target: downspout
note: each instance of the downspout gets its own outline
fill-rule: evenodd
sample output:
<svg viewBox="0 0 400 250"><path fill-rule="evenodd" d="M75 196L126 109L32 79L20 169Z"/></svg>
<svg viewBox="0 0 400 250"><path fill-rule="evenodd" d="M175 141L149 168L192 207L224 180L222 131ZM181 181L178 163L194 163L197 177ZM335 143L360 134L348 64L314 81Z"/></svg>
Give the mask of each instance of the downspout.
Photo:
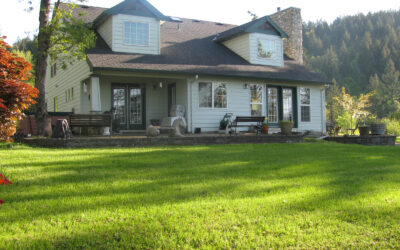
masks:
<svg viewBox="0 0 400 250"><path fill-rule="evenodd" d="M188 88L188 106L190 106L190 119L188 119L190 124L190 131L193 135L194 131L193 120L193 111L192 94L192 87L193 83L195 83L198 78L198 75L196 75L194 79L189 79L187 80Z"/></svg>

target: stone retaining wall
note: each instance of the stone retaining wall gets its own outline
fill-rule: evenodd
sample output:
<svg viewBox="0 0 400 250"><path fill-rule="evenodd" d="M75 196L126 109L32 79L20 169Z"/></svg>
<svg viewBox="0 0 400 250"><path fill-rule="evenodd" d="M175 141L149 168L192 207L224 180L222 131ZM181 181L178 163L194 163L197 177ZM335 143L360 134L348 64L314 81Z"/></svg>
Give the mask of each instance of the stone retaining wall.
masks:
<svg viewBox="0 0 400 250"><path fill-rule="evenodd" d="M239 135L233 135L231 136L196 136L174 137L157 137L153 138L141 137L140 138L130 137L77 137L70 139L37 138L29 138L23 139L23 143L34 146L53 148L90 148L113 147L146 147L150 146L197 145L222 144L234 144L257 143L298 143L302 142L302 136L300 135L285 136L281 135L247 135L243 136Z"/></svg>
<svg viewBox="0 0 400 250"><path fill-rule="evenodd" d="M325 138L325 140L330 141L342 143L352 144L371 145L380 145L395 146L396 136L392 135L369 135L367 136L343 136L329 137Z"/></svg>

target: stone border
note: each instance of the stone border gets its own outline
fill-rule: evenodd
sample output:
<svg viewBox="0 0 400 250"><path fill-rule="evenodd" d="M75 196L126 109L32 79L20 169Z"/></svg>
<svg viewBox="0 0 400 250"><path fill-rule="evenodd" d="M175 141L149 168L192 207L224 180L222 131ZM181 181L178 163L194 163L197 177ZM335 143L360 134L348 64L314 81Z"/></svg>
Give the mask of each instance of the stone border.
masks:
<svg viewBox="0 0 400 250"><path fill-rule="evenodd" d="M293 135L289 136L279 135L233 135L229 136L222 135L208 136L192 136L190 135L182 137L155 137L131 136L121 137L77 137L69 139L37 138L26 138L21 141L31 146L35 146L49 148L92 148L115 147L139 147L162 146L180 146L201 145L224 144L274 143L301 143L303 139L302 135Z"/></svg>
<svg viewBox="0 0 400 250"><path fill-rule="evenodd" d="M325 138L325 140L335 142L349 144L373 145L394 146L396 141L396 136L394 135L370 135L366 136L341 136L329 137Z"/></svg>

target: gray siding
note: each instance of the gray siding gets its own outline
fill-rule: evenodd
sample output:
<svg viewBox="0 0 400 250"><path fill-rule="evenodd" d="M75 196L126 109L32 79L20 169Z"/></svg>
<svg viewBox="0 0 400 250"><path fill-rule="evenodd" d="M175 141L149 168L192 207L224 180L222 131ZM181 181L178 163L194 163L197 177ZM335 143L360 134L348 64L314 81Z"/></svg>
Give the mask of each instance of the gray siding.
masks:
<svg viewBox="0 0 400 250"><path fill-rule="evenodd" d="M113 16L113 33L112 50L116 52L136 53L143 54L152 54L156 55L160 54L160 22L154 18L135 16L119 14ZM132 22L149 23L149 46L142 46L128 45L124 43L124 22Z"/></svg>
<svg viewBox="0 0 400 250"><path fill-rule="evenodd" d="M251 64L255 64L275 66L284 66L283 49L283 43L281 37L273 35L262 34L256 33L249 33L251 34L246 34L236 37L224 42L223 44L232 51L246 60ZM262 58L258 56L258 39L271 41L275 43L274 52L272 58Z"/></svg>
<svg viewBox="0 0 400 250"><path fill-rule="evenodd" d="M58 100L58 112L71 112L73 108L77 114L81 112L81 105L80 103L82 91L82 86L81 82L89 77L91 73L88 63L85 61L77 61L72 65L68 65L66 70L62 70L59 66L55 77L51 77L51 69L50 62L47 69L46 82L46 96L48 107L48 111L54 111L54 97L57 96ZM65 91L73 87L74 96L72 100L67 101L65 95Z"/></svg>
<svg viewBox="0 0 400 250"><path fill-rule="evenodd" d="M281 68L284 64L283 53L283 43L281 37L272 35L253 33L251 33L249 37L250 39L250 63L255 64L265 65L276 66L281 66ZM272 58L267 58L269 59L259 57L258 54L258 39L271 41L275 43L275 49Z"/></svg>
<svg viewBox="0 0 400 250"><path fill-rule="evenodd" d="M202 131L209 132L218 130L220 121L226 113L233 113L234 116L250 116L250 89L244 89L244 81L234 80L235 79L230 80L202 79L191 84L191 95L192 105L191 109L192 113L192 123L191 131L198 127L202 129ZM201 82L210 82L221 82L226 83L227 89L227 108L199 108L198 83ZM263 89L263 103L264 101L263 110L263 115L265 115L265 86ZM245 82L247 83L258 83L256 82Z"/></svg>
<svg viewBox="0 0 400 250"><path fill-rule="evenodd" d="M300 103L300 95L298 90L298 97L299 103L298 102L299 125L299 130L304 131L308 130L325 132L326 128L325 107L324 88L319 86L305 86L301 86L303 87L310 88L310 102L311 106L310 108L311 122L300 122L300 115L301 110Z"/></svg>
<svg viewBox="0 0 400 250"><path fill-rule="evenodd" d="M113 48L113 17L109 17L98 29L98 32L105 41L110 48Z"/></svg>
<svg viewBox="0 0 400 250"><path fill-rule="evenodd" d="M250 36L249 34L246 34L239 36L224 42L223 44L228 48L234 52L238 55L245 59L246 61L250 62Z"/></svg>
<svg viewBox="0 0 400 250"><path fill-rule="evenodd" d="M244 88L244 83L253 84L263 84L263 115L266 116L267 103L266 102L266 86L269 85L281 86L282 83L248 81L244 81L232 79L231 80L211 79L202 79L190 83L191 104L190 109L191 110L190 131L194 131L194 128L200 128L206 132L218 131L220 121L226 113L233 113L234 116L250 116L250 90ZM310 108L311 110L311 122L300 122L300 100L299 91L297 91L298 109L298 129L294 130L303 131L309 130L318 131L325 131L325 121L324 114L325 110L324 99L321 99L321 90L320 86L301 84L283 84L284 86L301 87L306 87L310 88L311 96ZM198 86L198 82L206 82L210 81L215 82L223 82L227 84L227 99L228 103L226 109L199 108ZM270 132L279 132L279 129L272 128Z"/></svg>

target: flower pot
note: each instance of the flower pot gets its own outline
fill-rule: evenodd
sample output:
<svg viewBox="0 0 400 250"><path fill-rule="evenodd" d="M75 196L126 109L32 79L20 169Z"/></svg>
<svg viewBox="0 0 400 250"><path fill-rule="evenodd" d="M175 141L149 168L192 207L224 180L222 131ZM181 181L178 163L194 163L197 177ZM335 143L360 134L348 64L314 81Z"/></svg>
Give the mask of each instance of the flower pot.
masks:
<svg viewBox="0 0 400 250"><path fill-rule="evenodd" d="M370 130L369 126L361 126L358 128L360 136L368 136L369 134L369 130Z"/></svg>
<svg viewBox="0 0 400 250"><path fill-rule="evenodd" d="M293 123L291 122L280 122L280 126L281 132L283 135L291 135L292 133Z"/></svg>
<svg viewBox="0 0 400 250"><path fill-rule="evenodd" d="M375 124L371 124L371 134L374 135L384 135L386 127L386 125L382 123L379 123Z"/></svg>
<svg viewBox="0 0 400 250"><path fill-rule="evenodd" d="M269 128L269 126L264 125L263 127L262 125L262 130L261 130L263 134L268 134Z"/></svg>

